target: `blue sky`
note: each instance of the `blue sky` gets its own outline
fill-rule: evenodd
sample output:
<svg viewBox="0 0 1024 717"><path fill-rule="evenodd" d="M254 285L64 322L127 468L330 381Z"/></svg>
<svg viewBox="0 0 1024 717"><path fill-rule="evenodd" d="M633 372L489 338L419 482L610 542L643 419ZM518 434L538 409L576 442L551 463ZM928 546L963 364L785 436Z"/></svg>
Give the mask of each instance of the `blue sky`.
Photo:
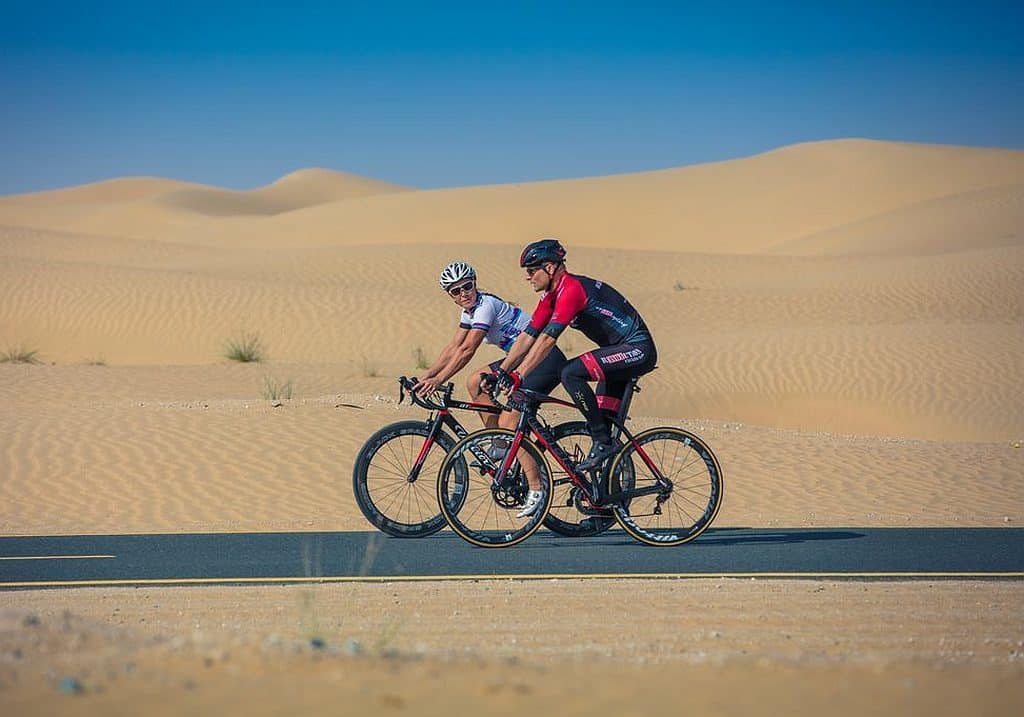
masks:
<svg viewBox="0 0 1024 717"><path fill-rule="evenodd" d="M299 167L322 166L421 187L459 186L639 171L744 156L794 142L850 136L1024 149L1024 2L960 3L785 2L781 3L586 2L458 3L396 2L200 2L118 3L5 3L0 32L0 195L131 175L158 175L235 188L257 187Z"/></svg>

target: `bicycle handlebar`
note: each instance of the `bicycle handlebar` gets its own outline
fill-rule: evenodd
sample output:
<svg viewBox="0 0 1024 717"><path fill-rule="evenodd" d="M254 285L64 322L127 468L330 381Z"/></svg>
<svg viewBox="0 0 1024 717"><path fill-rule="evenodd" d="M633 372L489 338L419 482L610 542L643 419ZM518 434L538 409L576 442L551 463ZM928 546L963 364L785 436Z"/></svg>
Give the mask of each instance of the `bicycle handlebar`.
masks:
<svg viewBox="0 0 1024 717"><path fill-rule="evenodd" d="M448 383L438 388L433 394L440 394L442 398L442 403L437 403L417 393L414 389L418 381L402 376L398 379L400 388L399 393L399 404L403 403L407 391L411 401L415 404L423 408L434 411L446 410L448 404L454 389L454 384Z"/></svg>

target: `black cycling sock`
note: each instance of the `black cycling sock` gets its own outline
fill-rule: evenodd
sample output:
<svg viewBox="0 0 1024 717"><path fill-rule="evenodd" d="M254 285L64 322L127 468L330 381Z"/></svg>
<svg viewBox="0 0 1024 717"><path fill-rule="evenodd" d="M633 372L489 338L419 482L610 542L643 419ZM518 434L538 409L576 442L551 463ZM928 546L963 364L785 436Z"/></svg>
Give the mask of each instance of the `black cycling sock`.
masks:
<svg viewBox="0 0 1024 717"><path fill-rule="evenodd" d="M607 444L611 442L609 430L601 409L598 407L596 395L590 387L586 379L569 370L562 372L562 382L573 401L585 416L588 428L594 441Z"/></svg>
<svg viewBox="0 0 1024 717"><path fill-rule="evenodd" d="M610 411L606 409L601 410L602 415L607 431L610 437L612 431L614 427L612 420L618 413L614 411Z"/></svg>

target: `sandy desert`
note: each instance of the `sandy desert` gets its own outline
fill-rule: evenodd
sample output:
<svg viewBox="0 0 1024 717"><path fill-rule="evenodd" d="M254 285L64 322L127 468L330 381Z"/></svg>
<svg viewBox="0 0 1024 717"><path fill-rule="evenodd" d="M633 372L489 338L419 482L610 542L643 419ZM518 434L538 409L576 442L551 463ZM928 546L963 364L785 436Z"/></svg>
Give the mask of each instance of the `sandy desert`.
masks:
<svg viewBox="0 0 1024 717"><path fill-rule="evenodd" d="M793 145L753 157L644 173L518 184L421 190L325 169L301 169L259 189L236 191L159 178L128 178L0 199L0 354L32 360L0 363L0 535L368 530L351 494L351 465L362 442L379 426L423 413L398 403L395 379L434 357L455 330L459 313L435 282L441 266L458 258L476 265L482 287L530 309L536 300L516 263L523 244L553 234L567 246L569 270L607 280L632 300L655 332L660 368L644 380L632 411L637 426L667 422L692 429L709 441L722 463L728 492L715 526L1020 527L1024 519L1024 152L851 139ZM0 701L28 713L137 713L138 698L160 709L250 705L253 714L335 710L340 696L350 712L471 709L499 714L561 699L564 713L583 714L599 703L626 715L692 708L704 713L737 714L772 704L779 712L1001 714L1024 707L1024 583L1006 582L706 581L578 581L177 588L90 588L0 593ZM658 608L660 619L638 629L565 624L564 604L627 603L641 589ZM260 337L266 360L242 364L225 359L226 343L245 334ZM83 675L84 694L67 695L54 686L64 674ZM292 385L292 397L275 407L267 398L266 382ZM568 354L589 348L581 334L569 331L560 342ZM311 615L331 650L310 650ZM507 629L510 614L537 626L525 634ZM288 703L284 687L298 683L304 702Z"/></svg>

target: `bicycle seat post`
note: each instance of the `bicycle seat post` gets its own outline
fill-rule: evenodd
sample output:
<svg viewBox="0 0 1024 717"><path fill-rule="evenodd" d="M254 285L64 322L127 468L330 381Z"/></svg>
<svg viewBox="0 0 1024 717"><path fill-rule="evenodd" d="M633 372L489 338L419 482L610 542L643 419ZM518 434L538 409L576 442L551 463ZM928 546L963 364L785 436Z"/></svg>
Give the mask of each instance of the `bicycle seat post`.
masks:
<svg viewBox="0 0 1024 717"><path fill-rule="evenodd" d="M625 388L619 408L616 414L618 421L624 424L628 418L628 413L634 393L639 391L638 382L640 377L635 376L630 379ZM611 436L614 440L618 439L621 431L617 425L613 423L612 427Z"/></svg>

